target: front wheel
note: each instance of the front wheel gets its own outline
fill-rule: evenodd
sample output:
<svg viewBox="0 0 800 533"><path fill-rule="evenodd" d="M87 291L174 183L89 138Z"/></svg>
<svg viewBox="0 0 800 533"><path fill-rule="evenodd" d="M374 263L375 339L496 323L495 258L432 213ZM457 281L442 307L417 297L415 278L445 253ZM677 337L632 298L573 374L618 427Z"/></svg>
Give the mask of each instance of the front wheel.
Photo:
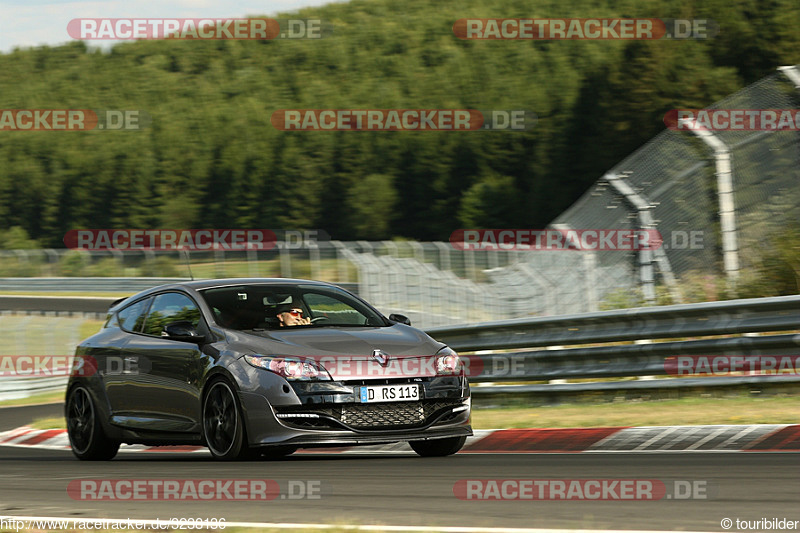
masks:
<svg viewBox="0 0 800 533"><path fill-rule="evenodd" d="M205 396L203 406L203 435L206 443L213 457L222 460L246 460L256 457L255 451L248 448L245 434L244 425L236 395L231 387L224 380L220 379L212 383Z"/></svg>
<svg viewBox="0 0 800 533"><path fill-rule="evenodd" d="M409 443L412 449L419 455L423 457L439 457L451 455L457 453L463 446L466 440L466 436L456 437L437 439L425 441L410 441Z"/></svg>
<svg viewBox="0 0 800 533"><path fill-rule="evenodd" d="M76 386L70 392L67 402L66 417L68 438L74 455L80 460L110 460L116 455L121 443L108 438L103 431L91 396L87 389L82 386Z"/></svg>

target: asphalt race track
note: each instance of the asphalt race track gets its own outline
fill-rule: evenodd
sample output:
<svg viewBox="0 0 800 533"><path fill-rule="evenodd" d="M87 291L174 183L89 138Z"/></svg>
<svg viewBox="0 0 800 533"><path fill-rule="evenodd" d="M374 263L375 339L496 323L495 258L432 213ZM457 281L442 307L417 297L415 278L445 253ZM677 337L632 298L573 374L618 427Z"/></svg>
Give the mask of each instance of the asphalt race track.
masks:
<svg viewBox="0 0 800 533"><path fill-rule="evenodd" d="M505 528L654 529L663 530L724 531L719 522L724 518L754 520L765 518L800 519L800 453L592 453L570 454L460 454L454 457L423 459L414 455L300 454L281 460L232 463L217 463L204 453L121 453L112 462L96 463L78 462L69 451L0 447L0 515L158 519L183 518L223 518L227 521L301 523L380 524L410 526L460 526ZM610 479L660 479L672 487L674 480L706 483L707 499L639 501L463 501L454 497L453 484L464 479ZM288 496L288 482L319 482L319 499L276 499L269 501L87 501L71 499L66 488L75 479L219 479L270 479L278 482L283 497Z"/></svg>

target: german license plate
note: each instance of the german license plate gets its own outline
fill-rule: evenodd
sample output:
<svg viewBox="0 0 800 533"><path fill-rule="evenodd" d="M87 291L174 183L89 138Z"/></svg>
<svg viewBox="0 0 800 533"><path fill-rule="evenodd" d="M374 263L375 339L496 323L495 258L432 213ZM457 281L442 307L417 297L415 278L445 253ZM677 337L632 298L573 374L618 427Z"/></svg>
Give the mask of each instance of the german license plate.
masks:
<svg viewBox="0 0 800 533"><path fill-rule="evenodd" d="M360 403L366 403L410 401L420 400L420 392L419 385L412 385L407 384L403 385L360 386Z"/></svg>

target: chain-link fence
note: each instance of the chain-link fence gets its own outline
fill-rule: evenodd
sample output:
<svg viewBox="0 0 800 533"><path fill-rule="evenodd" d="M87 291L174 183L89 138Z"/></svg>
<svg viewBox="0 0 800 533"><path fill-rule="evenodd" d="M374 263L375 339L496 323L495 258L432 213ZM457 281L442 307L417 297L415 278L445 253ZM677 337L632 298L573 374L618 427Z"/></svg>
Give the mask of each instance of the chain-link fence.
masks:
<svg viewBox="0 0 800 533"><path fill-rule="evenodd" d="M765 246L771 246L785 228L798 227L800 219L800 133L797 127L783 131L715 131L697 135L690 131L664 131L612 169L570 208L554 221L553 227L592 228L633 228L650 227L658 230L664 240L663 246L649 257L639 252L597 252L598 270L614 277L620 292L637 286L647 301L655 300L655 283L663 283L678 302L685 296L681 283L698 276L719 276L734 282L740 272L753 268ZM800 70L790 66L713 105L707 109L745 110L794 110L794 116L799 108ZM660 278L648 273L644 264L653 265ZM607 296L606 287L598 287L600 300ZM725 200L726 178L732 195Z"/></svg>

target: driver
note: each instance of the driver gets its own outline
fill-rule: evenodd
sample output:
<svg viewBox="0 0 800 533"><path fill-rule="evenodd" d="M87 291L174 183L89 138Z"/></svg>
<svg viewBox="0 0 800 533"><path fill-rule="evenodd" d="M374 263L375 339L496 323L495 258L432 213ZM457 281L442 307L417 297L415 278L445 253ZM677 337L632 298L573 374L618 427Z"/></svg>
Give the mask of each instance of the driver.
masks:
<svg viewBox="0 0 800 533"><path fill-rule="evenodd" d="M309 317L303 317L303 311L300 306L292 304L284 304L277 309L277 316L281 327L312 324Z"/></svg>

